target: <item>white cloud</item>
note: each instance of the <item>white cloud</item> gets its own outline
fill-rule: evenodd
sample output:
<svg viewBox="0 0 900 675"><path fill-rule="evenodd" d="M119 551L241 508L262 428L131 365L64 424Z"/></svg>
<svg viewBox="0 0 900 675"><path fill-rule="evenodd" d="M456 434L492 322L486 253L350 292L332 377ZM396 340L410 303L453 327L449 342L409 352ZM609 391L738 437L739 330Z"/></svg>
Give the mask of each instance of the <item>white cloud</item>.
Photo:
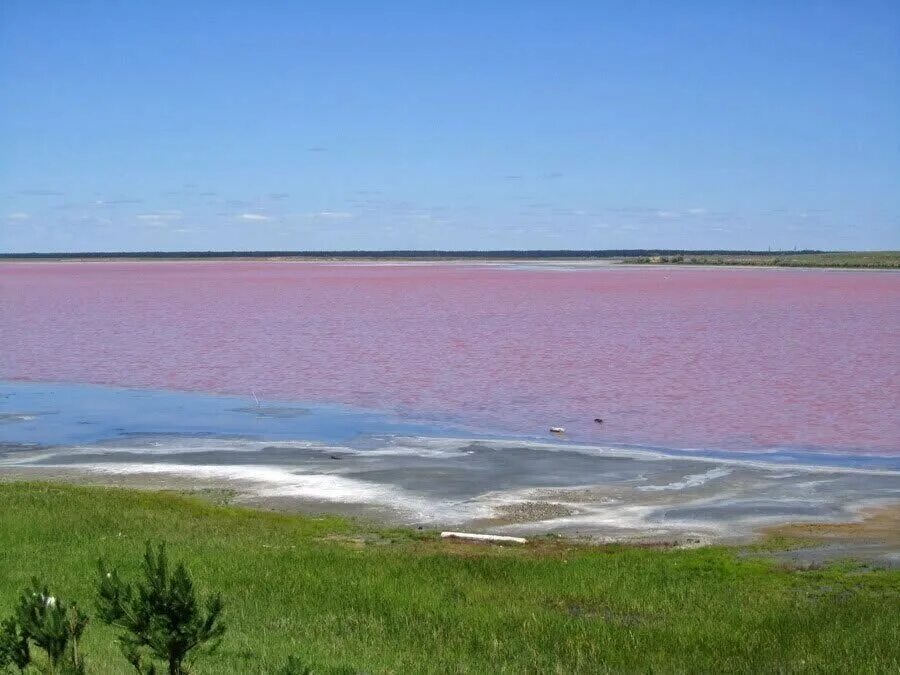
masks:
<svg viewBox="0 0 900 675"><path fill-rule="evenodd" d="M679 213L675 211L663 210L658 210L655 215L660 218L675 218L679 217Z"/></svg>
<svg viewBox="0 0 900 675"><path fill-rule="evenodd" d="M31 216L27 213L21 212L14 212L7 215L7 220L20 221L28 220Z"/></svg>
<svg viewBox="0 0 900 675"><path fill-rule="evenodd" d="M244 220L255 221L264 221L271 220L270 217L262 214L252 213L243 213L238 217Z"/></svg>
<svg viewBox="0 0 900 675"><path fill-rule="evenodd" d="M336 211L321 211L311 215L318 218L337 219L345 219L352 218L353 214L348 212Z"/></svg>
<svg viewBox="0 0 900 675"><path fill-rule="evenodd" d="M703 215L707 213L707 209L703 207L696 207L690 208L687 212L692 215Z"/></svg>
<svg viewBox="0 0 900 675"><path fill-rule="evenodd" d="M178 211L163 211L161 212L157 212L138 214L137 218L143 221L150 222L160 222L180 220L182 217L182 212Z"/></svg>

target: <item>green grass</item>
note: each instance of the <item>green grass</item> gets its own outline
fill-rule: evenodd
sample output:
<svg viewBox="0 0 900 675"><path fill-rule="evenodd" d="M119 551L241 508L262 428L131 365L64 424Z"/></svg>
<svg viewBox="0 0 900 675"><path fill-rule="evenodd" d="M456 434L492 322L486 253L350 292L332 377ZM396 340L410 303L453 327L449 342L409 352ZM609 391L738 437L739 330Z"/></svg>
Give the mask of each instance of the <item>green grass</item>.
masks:
<svg viewBox="0 0 900 675"><path fill-rule="evenodd" d="M682 672L897 672L900 664L897 629L900 612L900 573L845 565L810 571L791 570L760 559L737 557L737 551L722 547L687 550L580 546L551 538L517 548L441 542L432 533L379 529L333 517L311 518L234 508L180 495L29 483L0 484L0 616L7 614L20 588L37 572L59 596L76 600L92 611L97 559L101 555L127 573L135 573L146 539L167 541L172 559L185 560L200 589L222 591L229 630L217 654L197 661L194 673L272 673L294 654L325 672L342 666L365 672ZM128 673L107 628L94 621L88 628L84 648L90 673Z"/></svg>
<svg viewBox="0 0 900 675"><path fill-rule="evenodd" d="M767 255L694 255L690 254L666 256L624 258L621 262L629 264L665 264L710 265L766 266L787 267L818 267L900 269L900 251L874 251L872 252L838 252Z"/></svg>

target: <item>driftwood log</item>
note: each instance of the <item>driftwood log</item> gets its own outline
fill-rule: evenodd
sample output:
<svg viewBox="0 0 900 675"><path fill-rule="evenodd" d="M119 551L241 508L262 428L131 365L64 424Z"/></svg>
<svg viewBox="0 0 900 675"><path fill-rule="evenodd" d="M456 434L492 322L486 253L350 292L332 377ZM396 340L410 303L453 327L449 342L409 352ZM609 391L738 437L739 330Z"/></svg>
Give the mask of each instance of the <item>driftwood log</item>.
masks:
<svg viewBox="0 0 900 675"><path fill-rule="evenodd" d="M448 538L479 541L522 544L527 543L527 539L519 537L498 535L445 531L440 534L442 539L450 539Z"/></svg>

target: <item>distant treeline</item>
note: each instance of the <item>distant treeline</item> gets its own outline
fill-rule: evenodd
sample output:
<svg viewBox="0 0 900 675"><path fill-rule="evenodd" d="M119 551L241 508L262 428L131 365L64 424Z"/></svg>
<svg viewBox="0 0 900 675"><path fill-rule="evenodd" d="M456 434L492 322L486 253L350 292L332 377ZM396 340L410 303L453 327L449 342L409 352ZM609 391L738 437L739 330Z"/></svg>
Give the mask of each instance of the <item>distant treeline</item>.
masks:
<svg viewBox="0 0 900 675"><path fill-rule="evenodd" d="M636 249L602 250L397 250L309 251L168 251L102 252L11 253L0 253L0 259L167 259L224 258L287 258L438 259L594 259L632 257L736 255L741 256L765 256L822 253L815 250L785 251Z"/></svg>
<svg viewBox="0 0 900 675"><path fill-rule="evenodd" d="M894 269L900 268L900 252L892 251L870 251L868 252L843 252L821 253L811 252L771 253L747 255L736 253L713 255L690 254L642 256L624 258L622 262L631 264L696 265L720 265L794 267L826 267Z"/></svg>

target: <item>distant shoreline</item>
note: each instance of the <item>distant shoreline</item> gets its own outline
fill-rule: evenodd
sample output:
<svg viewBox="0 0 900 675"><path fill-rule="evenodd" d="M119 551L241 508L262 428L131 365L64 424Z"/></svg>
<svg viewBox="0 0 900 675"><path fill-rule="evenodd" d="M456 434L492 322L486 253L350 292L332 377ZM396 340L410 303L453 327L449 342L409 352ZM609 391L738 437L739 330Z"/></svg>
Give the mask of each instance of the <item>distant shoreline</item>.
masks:
<svg viewBox="0 0 900 675"><path fill-rule="evenodd" d="M631 250L440 251L255 251L211 252L100 252L52 253L0 253L0 262L148 262L209 261L370 263L467 264L562 264L584 266L655 266L866 269L900 269L900 251L843 252L801 251L725 251L703 250L692 251L635 249Z"/></svg>
<svg viewBox="0 0 900 675"><path fill-rule="evenodd" d="M720 254L700 254L687 252L682 254L672 255L642 256L622 258L621 262L626 264L643 265L701 266L777 267L860 269L900 269L900 251L873 251L869 252L821 252L746 254L742 253Z"/></svg>
<svg viewBox="0 0 900 675"><path fill-rule="evenodd" d="M645 256L703 255L707 256L724 255L761 256L827 253L819 250L806 249L799 251L768 251L713 249L658 249L486 249L482 250L466 249L425 249L293 250L172 251L86 251L64 252L12 252L0 253L0 258L42 259L105 258L113 259L128 258L146 259L241 258L303 258L318 259L329 258L374 259L511 259L519 260L552 259L626 258Z"/></svg>

